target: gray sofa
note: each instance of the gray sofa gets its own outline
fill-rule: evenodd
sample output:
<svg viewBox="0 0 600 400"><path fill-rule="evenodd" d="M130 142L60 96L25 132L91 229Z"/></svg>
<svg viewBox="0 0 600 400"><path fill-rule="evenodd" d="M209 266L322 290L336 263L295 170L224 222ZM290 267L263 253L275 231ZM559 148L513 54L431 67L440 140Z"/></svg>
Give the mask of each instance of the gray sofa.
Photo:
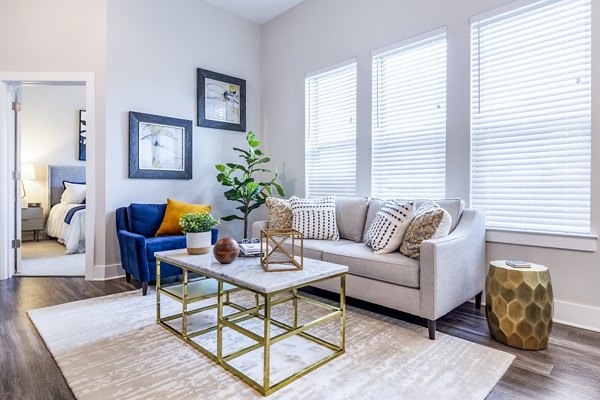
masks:
<svg viewBox="0 0 600 400"><path fill-rule="evenodd" d="M436 320L475 296L476 307L480 307L485 278L485 215L483 211L464 208L464 202L458 198L435 201L452 215L452 224L449 236L425 241L421 245L420 260L411 259L397 251L389 254L377 255L364 244L364 236L377 212L384 204L385 200L364 198L336 198L336 217L340 234L340 241L304 240L304 257L342 264L349 267L346 292L348 296L412 314L427 319L430 339L435 339ZM325 281L314 286L333 292L339 292L339 283ZM252 228L253 237L260 237L260 230L268 227L267 221L256 221ZM426 200L415 200L416 208Z"/></svg>

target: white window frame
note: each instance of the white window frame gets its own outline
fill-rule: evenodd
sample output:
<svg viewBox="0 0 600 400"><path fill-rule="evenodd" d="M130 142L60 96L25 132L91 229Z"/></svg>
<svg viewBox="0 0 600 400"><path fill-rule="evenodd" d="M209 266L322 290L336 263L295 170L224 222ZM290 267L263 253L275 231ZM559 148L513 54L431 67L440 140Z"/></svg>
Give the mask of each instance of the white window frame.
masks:
<svg viewBox="0 0 600 400"><path fill-rule="evenodd" d="M372 51L371 54L372 76L373 74L372 87L371 112L372 114L371 139L371 173L370 177L371 195L381 197L399 197L410 198L415 197L410 193L399 193L396 195L389 195L381 193L376 193L374 189L375 167L376 140L375 136L378 122L378 118L376 114L376 109L379 105L377 96L378 88L378 84L376 81L376 75L375 66L376 58L384 54L399 51L404 47L434 38L443 35L446 47L445 71L444 106L445 115L444 122L444 136L443 167L444 171L442 175L444 183L442 193L437 195L417 196L422 197L442 198L446 197L447 185L447 159L446 155L447 131L447 82L448 76L447 29L446 25L438 28L403 40ZM399 169L398 173L405 173Z"/></svg>
<svg viewBox="0 0 600 400"><path fill-rule="evenodd" d="M590 229L592 229L592 233L574 233L543 231L539 231L527 229L495 228L487 227L486 242L512 244L564 249L595 252L597 248L598 235L594 233L593 219L590 218ZM513 11L539 2L541 0L519 0L508 4L476 15L470 18L471 25L494 16ZM592 81L595 77L594 69L592 68ZM594 12L592 12L592 27L594 23ZM591 206L594 201L590 201L590 212L592 213ZM592 115L596 111L592 107ZM592 56L592 65L593 63L594 56Z"/></svg>
<svg viewBox="0 0 600 400"><path fill-rule="evenodd" d="M354 115L353 119L354 129L354 170L350 172L354 175L353 187L355 192L337 193L334 189L326 194L335 194L339 196L355 196L358 192L357 180L358 170L357 164L358 160L357 153L357 123L358 91L358 68L357 57L352 58L318 70L310 72L305 75L305 158L304 156L305 165L304 169L305 185L304 183L306 197L319 197L310 191L309 166L307 162L309 155L309 147L310 119L309 115L310 111L308 93L306 87L308 80L316 76L326 74L334 71L340 69L354 65L355 72L354 91ZM321 193L322 196L327 193Z"/></svg>

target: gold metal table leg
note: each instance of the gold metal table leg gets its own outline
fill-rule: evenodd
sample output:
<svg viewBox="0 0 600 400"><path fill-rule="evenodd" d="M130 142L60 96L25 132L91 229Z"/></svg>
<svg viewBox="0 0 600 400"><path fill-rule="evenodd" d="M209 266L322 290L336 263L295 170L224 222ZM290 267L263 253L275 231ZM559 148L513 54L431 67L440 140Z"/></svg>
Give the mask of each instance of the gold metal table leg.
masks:
<svg viewBox="0 0 600 400"><path fill-rule="evenodd" d="M340 307L341 311L340 332L340 347L342 351L345 351L345 334L346 312L346 276L345 274L340 277L341 282L340 293Z"/></svg>
<svg viewBox="0 0 600 400"><path fill-rule="evenodd" d="M183 290L182 313L182 335L184 339L187 339L187 321L188 291L188 270L183 268Z"/></svg>
<svg viewBox="0 0 600 400"><path fill-rule="evenodd" d="M265 395L269 392L270 386L270 339L271 311L271 296L267 294L264 297L264 339L264 354L263 377L263 395Z"/></svg>
<svg viewBox="0 0 600 400"><path fill-rule="evenodd" d="M218 279L217 300L217 359L219 363L222 363L222 359L223 345L222 341L223 327L223 281L219 280Z"/></svg>
<svg viewBox="0 0 600 400"><path fill-rule="evenodd" d="M161 319L161 314L160 293L160 269L161 263L157 258L156 263L156 315L156 320L158 323Z"/></svg>
<svg viewBox="0 0 600 400"><path fill-rule="evenodd" d="M294 311L293 320L293 328L297 328L298 326L298 291L297 289L293 289L293 313Z"/></svg>

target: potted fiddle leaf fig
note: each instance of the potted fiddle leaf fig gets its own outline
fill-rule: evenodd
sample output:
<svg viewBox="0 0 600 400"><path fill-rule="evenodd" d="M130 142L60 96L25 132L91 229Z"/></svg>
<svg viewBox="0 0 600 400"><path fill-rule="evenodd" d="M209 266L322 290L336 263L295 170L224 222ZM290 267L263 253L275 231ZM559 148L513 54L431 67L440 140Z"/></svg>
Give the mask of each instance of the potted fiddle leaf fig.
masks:
<svg viewBox="0 0 600 400"><path fill-rule="evenodd" d="M208 213L187 213L180 218L179 223L186 236L187 254L194 255L205 254L209 252L211 247L211 229L220 223Z"/></svg>
<svg viewBox="0 0 600 400"><path fill-rule="evenodd" d="M244 220L244 238L248 238L248 218L250 213L265 203L267 198L273 195L275 189L281 198L285 196L283 189L277 181L279 176L277 166L271 179L259 180L257 176L259 173L261 177L267 176L271 171L265 168L265 164L270 163L270 158L265 156L259 147L260 143L251 130L246 136L248 149L233 148L244 161L240 164L233 163L219 164L215 166L218 171L217 181L230 189L224 192L225 199L241 204L236 208L240 213L220 218L225 221Z"/></svg>

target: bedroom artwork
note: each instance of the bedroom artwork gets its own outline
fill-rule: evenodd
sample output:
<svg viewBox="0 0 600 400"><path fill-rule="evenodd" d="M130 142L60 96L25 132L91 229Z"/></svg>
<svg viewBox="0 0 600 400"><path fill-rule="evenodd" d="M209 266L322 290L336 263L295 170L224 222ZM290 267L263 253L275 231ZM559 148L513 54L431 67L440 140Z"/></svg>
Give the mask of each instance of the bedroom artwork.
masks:
<svg viewBox="0 0 600 400"><path fill-rule="evenodd" d="M192 121L162 116L133 112L129 112L130 153L129 158L129 177L140 179L192 179Z"/></svg>
<svg viewBox="0 0 600 400"><path fill-rule="evenodd" d="M87 126L86 128L87 123L86 110L79 110L79 160L84 161L86 160L86 153L87 131Z"/></svg>
<svg viewBox="0 0 600 400"><path fill-rule="evenodd" d="M197 96L198 118L197 125L203 127L239 131L246 131L246 81L238 78L199 68L197 70Z"/></svg>

